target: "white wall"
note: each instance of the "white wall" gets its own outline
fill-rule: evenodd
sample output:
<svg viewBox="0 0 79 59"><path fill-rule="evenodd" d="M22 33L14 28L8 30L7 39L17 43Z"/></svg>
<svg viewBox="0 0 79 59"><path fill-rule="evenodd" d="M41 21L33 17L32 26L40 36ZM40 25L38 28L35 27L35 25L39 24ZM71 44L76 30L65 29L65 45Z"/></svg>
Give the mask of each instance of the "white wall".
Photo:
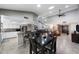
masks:
<svg viewBox="0 0 79 59"><path fill-rule="evenodd" d="M77 10L72 11L64 14L66 15L59 18L58 16L53 16L49 18L47 18L47 24L49 24L49 26L58 24L62 24L63 21L66 21L67 24L69 24L70 31L72 32L77 29L76 28L76 26L75 28L76 24L79 24L79 9Z"/></svg>

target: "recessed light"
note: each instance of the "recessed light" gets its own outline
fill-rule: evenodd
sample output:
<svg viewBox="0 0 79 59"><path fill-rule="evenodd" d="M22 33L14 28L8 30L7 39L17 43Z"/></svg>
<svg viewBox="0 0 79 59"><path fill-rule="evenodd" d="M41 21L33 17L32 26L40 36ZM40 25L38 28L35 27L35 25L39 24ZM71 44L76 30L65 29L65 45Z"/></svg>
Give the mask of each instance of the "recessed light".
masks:
<svg viewBox="0 0 79 59"><path fill-rule="evenodd" d="M39 4L37 4L37 7L41 7L41 5Z"/></svg>
<svg viewBox="0 0 79 59"><path fill-rule="evenodd" d="M70 6L69 5L65 5L65 8L69 8Z"/></svg>
<svg viewBox="0 0 79 59"><path fill-rule="evenodd" d="M56 7L54 6L50 6L48 9L50 10Z"/></svg>

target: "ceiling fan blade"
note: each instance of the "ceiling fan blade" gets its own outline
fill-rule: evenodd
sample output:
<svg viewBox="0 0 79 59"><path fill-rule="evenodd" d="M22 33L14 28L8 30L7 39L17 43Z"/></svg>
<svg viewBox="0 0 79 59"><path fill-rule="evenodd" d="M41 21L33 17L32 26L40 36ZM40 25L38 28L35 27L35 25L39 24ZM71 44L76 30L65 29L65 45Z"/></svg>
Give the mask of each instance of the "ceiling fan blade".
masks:
<svg viewBox="0 0 79 59"><path fill-rule="evenodd" d="M63 13L61 13L61 9L59 9L59 13L58 17L65 16L65 14Z"/></svg>

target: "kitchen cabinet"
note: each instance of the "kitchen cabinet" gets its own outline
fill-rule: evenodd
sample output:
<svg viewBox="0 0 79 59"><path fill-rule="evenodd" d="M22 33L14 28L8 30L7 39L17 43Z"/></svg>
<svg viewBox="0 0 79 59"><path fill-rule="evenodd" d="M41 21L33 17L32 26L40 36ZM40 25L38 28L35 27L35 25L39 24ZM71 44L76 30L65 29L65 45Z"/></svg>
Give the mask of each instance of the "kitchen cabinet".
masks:
<svg viewBox="0 0 79 59"><path fill-rule="evenodd" d="M19 28L18 24L12 20L14 20L14 18L7 16L2 15L0 17L2 18L0 19L1 25L1 34L2 40L8 38L17 37L17 32L6 32L9 31L10 29ZM16 20L17 20L17 19L16 18Z"/></svg>

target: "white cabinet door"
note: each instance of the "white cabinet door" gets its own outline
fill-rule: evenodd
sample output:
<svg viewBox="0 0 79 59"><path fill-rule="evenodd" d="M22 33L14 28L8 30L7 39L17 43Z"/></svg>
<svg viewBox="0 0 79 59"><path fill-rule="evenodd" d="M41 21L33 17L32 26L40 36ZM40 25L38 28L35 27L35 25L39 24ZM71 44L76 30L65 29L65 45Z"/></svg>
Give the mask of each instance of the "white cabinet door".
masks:
<svg viewBox="0 0 79 59"><path fill-rule="evenodd" d="M17 28L19 27L15 24L18 24L12 21L14 19L8 16L3 16L2 14L1 18L2 28L2 30L13 28ZM2 35L2 39L8 38L17 37L17 32L2 32L1 35Z"/></svg>
<svg viewBox="0 0 79 59"><path fill-rule="evenodd" d="M3 25L3 29L5 29L5 28L18 28L19 26L18 26L18 23L16 21L14 21L15 19L13 17L9 17L9 16L2 16L1 22L2 22ZM16 20L17 20L17 19Z"/></svg>

